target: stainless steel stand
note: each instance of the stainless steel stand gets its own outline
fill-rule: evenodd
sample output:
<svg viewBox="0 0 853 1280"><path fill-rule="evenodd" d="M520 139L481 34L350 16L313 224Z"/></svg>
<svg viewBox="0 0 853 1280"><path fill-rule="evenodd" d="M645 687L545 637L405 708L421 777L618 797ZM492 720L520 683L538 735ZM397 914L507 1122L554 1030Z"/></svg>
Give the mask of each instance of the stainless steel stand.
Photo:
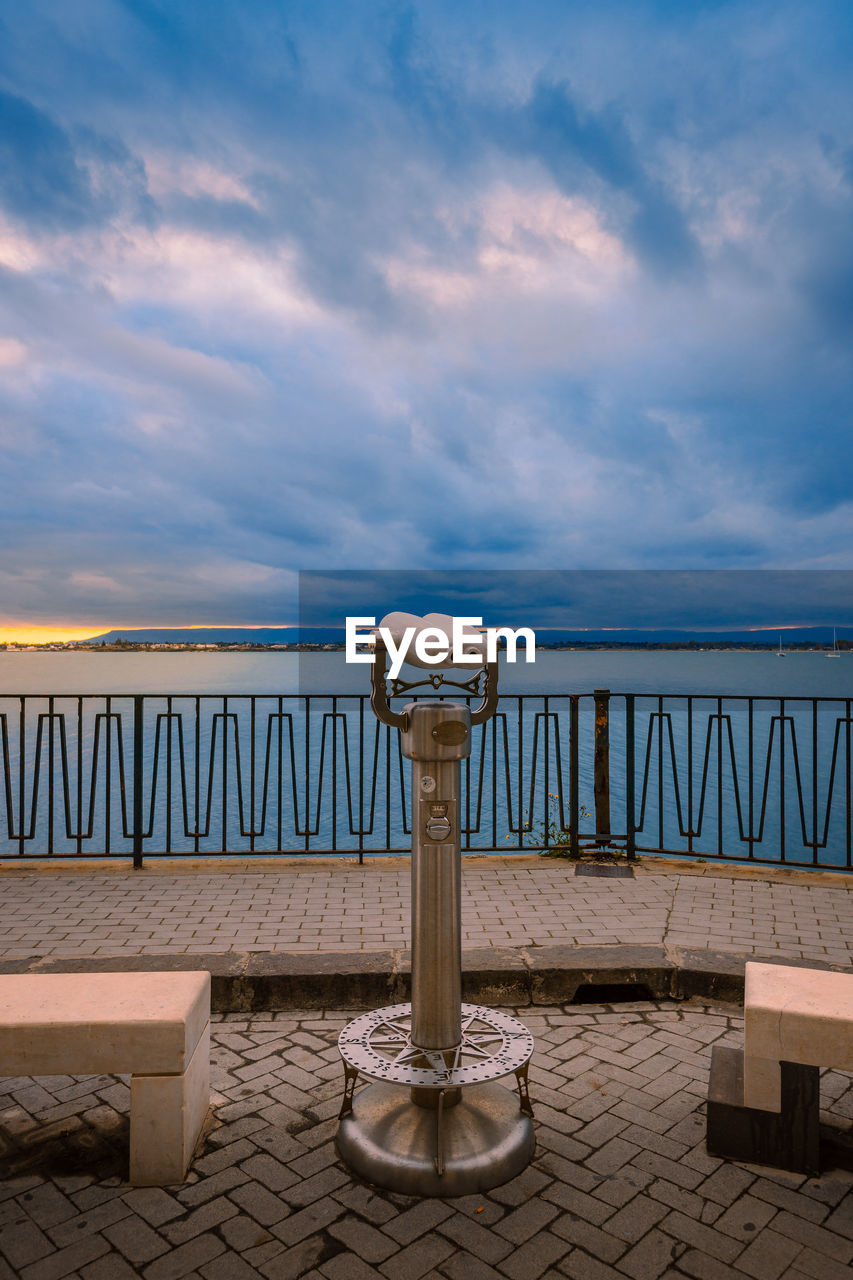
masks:
<svg viewBox="0 0 853 1280"><path fill-rule="evenodd" d="M496 705L496 669L490 667L462 684L434 675L415 683L392 681L391 694L426 682L435 688L447 683L484 696L474 713L466 705L447 702L409 703L400 715L389 708L384 648L378 643L374 667L372 704L381 721L401 729L403 754L412 761L412 1000L363 1015L346 1025L338 1040L345 1070L345 1090L336 1145L343 1160L367 1181L407 1194L457 1196L484 1191L510 1179L527 1166L536 1148L526 1076L534 1038L522 1023L501 1012L461 1002L461 939L460 762L470 754L471 725L488 719ZM496 1082L514 1074L517 1093ZM359 1076L375 1082L356 1094Z"/></svg>

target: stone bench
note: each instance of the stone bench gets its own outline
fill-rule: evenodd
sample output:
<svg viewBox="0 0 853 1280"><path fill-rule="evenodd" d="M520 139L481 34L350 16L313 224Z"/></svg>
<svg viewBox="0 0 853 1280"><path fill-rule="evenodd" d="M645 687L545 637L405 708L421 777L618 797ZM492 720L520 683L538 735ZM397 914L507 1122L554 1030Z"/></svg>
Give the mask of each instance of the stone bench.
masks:
<svg viewBox="0 0 853 1280"><path fill-rule="evenodd" d="M183 1182L209 1108L210 976L207 972L123 972L119 973L31 974L0 975L0 1076L96 1075L101 1073L130 1075L130 1146L129 1179L133 1185L165 1185Z"/></svg>
<svg viewBox="0 0 853 1280"><path fill-rule="evenodd" d="M745 1027L743 1051L720 1046L713 1050L708 1100L707 1145L710 1154L802 1172L816 1172L819 1167L819 1067L853 1071L853 974L750 962L746 964L744 1007Z"/></svg>

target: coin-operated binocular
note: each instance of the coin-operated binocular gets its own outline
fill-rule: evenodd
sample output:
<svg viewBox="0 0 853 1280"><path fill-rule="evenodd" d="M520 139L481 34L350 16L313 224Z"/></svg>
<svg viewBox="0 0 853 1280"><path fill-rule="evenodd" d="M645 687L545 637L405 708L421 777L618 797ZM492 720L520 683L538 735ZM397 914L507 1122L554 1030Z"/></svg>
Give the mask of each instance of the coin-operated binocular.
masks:
<svg viewBox="0 0 853 1280"><path fill-rule="evenodd" d="M452 653L437 662L423 657L430 645L416 643L427 632L451 636L451 617L392 614L382 621L374 647L371 704L380 721L400 730L403 755L412 761L412 893L411 908L412 1002L381 1008L349 1022L338 1039L345 1070L345 1090L337 1139L338 1154L367 1181L408 1194L458 1196L487 1190L517 1175L531 1160L535 1144L526 1076L534 1039L523 1023L495 1010L461 1002L460 762L471 754L471 727L486 722L497 706L497 662L488 662L481 638L465 640L465 665L482 660L470 678L453 679L444 673L455 662ZM393 710L390 699L424 686L440 692L450 687L481 701L473 710L465 703L432 700L408 703L400 713ZM388 676L383 630L398 651L408 632L408 662L431 671L411 681ZM518 1093L497 1082L514 1074ZM374 1083L356 1093L356 1082L363 1076Z"/></svg>

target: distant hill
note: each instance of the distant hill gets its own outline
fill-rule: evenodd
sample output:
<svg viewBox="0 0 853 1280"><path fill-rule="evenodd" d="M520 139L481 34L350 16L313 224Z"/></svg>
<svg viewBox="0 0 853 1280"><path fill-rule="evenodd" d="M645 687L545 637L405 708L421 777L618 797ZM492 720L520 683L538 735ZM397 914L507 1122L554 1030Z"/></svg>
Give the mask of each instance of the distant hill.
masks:
<svg viewBox="0 0 853 1280"><path fill-rule="evenodd" d="M538 645L583 643L594 644L692 644L700 646L714 644L760 644L777 646L781 630L768 628L760 630L701 631L667 630L570 631L537 629L536 636ZM783 629L781 633L783 646L800 643L831 646L834 630L830 625ZM837 627L837 640L853 640L853 628Z"/></svg>
<svg viewBox="0 0 853 1280"><path fill-rule="evenodd" d="M168 628L116 629L94 636L80 643L89 644L103 642L107 644L114 643L120 639L133 643L219 644L251 644L264 645L302 642L311 643L332 643L343 638L343 631L336 629L301 629L294 627L271 627L257 628L220 627L216 628Z"/></svg>

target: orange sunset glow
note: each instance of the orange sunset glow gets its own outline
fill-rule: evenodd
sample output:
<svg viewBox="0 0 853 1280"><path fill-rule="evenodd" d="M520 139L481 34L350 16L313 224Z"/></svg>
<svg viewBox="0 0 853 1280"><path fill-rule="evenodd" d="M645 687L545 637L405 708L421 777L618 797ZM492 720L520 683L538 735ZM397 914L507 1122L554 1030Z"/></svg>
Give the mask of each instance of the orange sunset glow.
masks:
<svg viewBox="0 0 853 1280"><path fill-rule="evenodd" d="M39 644L62 643L83 640L112 631L129 633L127 638L133 638L131 633L146 629L145 624L105 623L101 622L84 626L73 624L55 624L37 625L22 623L0 623L0 644ZM174 630L183 632L233 626L229 623L205 622L196 624L155 624L160 631ZM246 631L259 630L269 626L288 626L280 623L240 623L240 629Z"/></svg>
<svg viewBox="0 0 853 1280"><path fill-rule="evenodd" d="M95 624L89 626L12 624L6 625L0 624L0 643L38 644L81 640L104 632L109 628Z"/></svg>

